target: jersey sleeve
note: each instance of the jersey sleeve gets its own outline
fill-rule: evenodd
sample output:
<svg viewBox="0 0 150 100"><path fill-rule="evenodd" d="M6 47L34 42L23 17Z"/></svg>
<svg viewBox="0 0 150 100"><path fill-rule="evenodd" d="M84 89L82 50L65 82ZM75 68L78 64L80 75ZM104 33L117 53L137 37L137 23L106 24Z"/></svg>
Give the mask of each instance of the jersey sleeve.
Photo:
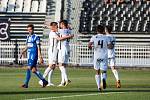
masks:
<svg viewBox="0 0 150 100"><path fill-rule="evenodd" d="M112 42L111 37L108 36L107 39L107 44L111 44Z"/></svg>
<svg viewBox="0 0 150 100"><path fill-rule="evenodd" d="M36 38L36 44L39 45L40 45L40 37L38 35Z"/></svg>
<svg viewBox="0 0 150 100"><path fill-rule="evenodd" d="M28 36L27 36L25 44L26 43L27 45L28 41Z"/></svg>
<svg viewBox="0 0 150 100"><path fill-rule="evenodd" d="M92 36L89 42L94 42L94 36Z"/></svg>

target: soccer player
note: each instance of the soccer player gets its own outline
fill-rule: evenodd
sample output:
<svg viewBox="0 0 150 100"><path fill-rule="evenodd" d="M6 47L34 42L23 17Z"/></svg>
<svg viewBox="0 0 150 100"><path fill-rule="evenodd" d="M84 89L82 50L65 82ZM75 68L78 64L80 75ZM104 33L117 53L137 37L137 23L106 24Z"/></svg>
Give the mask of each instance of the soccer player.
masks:
<svg viewBox="0 0 150 100"><path fill-rule="evenodd" d="M69 54L70 52L69 39L64 39L66 40L59 41L58 46L59 51L58 54L58 58L59 68L61 72L61 79L62 77L61 83L57 86L66 86L72 81L68 80L67 72L66 71L66 67L68 63ZM68 21L67 20L63 20L58 24L60 24L60 28L58 32L60 33L60 37L62 37L67 36L71 34L71 31L68 25Z"/></svg>
<svg viewBox="0 0 150 100"><path fill-rule="evenodd" d="M107 70L107 66L108 62L107 64L108 58L108 51L107 51L110 44L109 40L106 35L103 34L105 34L104 29L104 27L100 25L98 25L96 29L97 31L97 35L92 36L88 45L88 48L91 49L93 45L94 49L94 59L93 64L94 62L94 68L96 72L95 78L98 89L98 91L101 91L102 89L101 85L100 85L101 83L101 79L102 81L104 90L106 88L106 84L107 72L106 74ZM101 76L100 73L100 69L101 71Z"/></svg>
<svg viewBox="0 0 150 100"><path fill-rule="evenodd" d="M34 33L34 25L30 24L27 26L27 32L28 30L29 34L27 37L26 42L26 46L23 50L20 57L21 58L23 54L27 51L28 65L26 72L26 79L23 85L21 86L24 88L28 88L28 84L31 76L31 71L41 80L43 81L43 87L45 87L48 83L43 77L37 69L37 66L36 68L38 57L39 57L40 64L41 63L43 63L43 59L41 54L40 41L40 37L35 34Z"/></svg>
<svg viewBox="0 0 150 100"><path fill-rule="evenodd" d="M58 26L57 22L51 22L50 25L50 30L51 30L49 34L49 44L48 55L48 59L49 65L46 69L43 75L44 79L48 74L48 85L46 86L55 86L53 85L55 84L51 83L51 79L53 71L54 70L57 63L57 56L58 50L57 45L58 47L58 41L59 41L71 38L74 36L72 35L71 35L60 37L58 31ZM41 85L43 84L41 79L39 82L40 86Z"/></svg>
<svg viewBox="0 0 150 100"><path fill-rule="evenodd" d="M112 46L112 47L108 49L108 65L110 66L113 73L116 79L116 86L117 88L121 88L121 85L119 77L118 72L115 67L115 45L116 41L115 37L111 34L112 30L112 27L110 26L106 26L105 29L106 36L110 39Z"/></svg>

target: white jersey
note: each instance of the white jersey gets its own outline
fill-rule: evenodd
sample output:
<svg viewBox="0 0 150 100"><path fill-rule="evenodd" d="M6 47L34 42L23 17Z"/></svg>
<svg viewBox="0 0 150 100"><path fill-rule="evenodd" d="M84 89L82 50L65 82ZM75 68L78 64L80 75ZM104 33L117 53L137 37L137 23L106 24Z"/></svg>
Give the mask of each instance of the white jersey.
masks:
<svg viewBox="0 0 150 100"><path fill-rule="evenodd" d="M108 48L107 50L108 47L107 47L109 43L109 41L107 37L108 36L106 36L102 34L98 34L94 36L90 39L90 42L93 42L94 48L94 56L100 57L98 58L101 59L106 59L108 55L108 50L107 52Z"/></svg>
<svg viewBox="0 0 150 100"><path fill-rule="evenodd" d="M94 69L96 70L100 70L98 69L105 71L107 70L108 61L107 63L108 59L108 44L110 44L109 40L107 36L102 34L98 34L94 36L93 36L90 41L91 42L93 43L94 49L94 58L93 62L94 64Z"/></svg>
<svg viewBox="0 0 150 100"><path fill-rule="evenodd" d="M58 49L59 49L69 46L69 39L67 39L59 41L58 45ZM59 31L58 31L60 35L60 37L61 37L71 34L71 30L69 29L59 29Z"/></svg>
<svg viewBox="0 0 150 100"><path fill-rule="evenodd" d="M58 51L57 48L58 44L58 40L56 38L60 35L56 32L51 31L49 34L49 43L48 56L49 64L56 64L57 60L57 55Z"/></svg>
<svg viewBox="0 0 150 100"><path fill-rule="evenodd" d="M115 48L111 48L113 49L108 49L108 58L115 58ZM114 36L110 34L107 34L109 35L105 35L109 38L111 44L114 46L115 46L116 40Z"/></svg>
<svg viewBox="0 0 150 100"><path fill-rule="evenodd" d="M56 32L51 31L49 35L49 47L54 49L57 48L58 42L58 40L56 38L60 35Z"/></svg>

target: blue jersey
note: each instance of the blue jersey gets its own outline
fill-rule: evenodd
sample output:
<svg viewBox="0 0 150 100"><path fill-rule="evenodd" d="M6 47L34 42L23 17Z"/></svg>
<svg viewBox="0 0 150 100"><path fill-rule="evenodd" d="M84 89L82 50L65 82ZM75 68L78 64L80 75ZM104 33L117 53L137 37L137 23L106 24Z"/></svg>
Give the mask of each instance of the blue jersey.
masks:
<svg viewBox="0 0 150 100"><path fill-rule="evenodd" d="M28 66L35 67L37 63L38 57L38 47L36 46L40 45L40 40L39 36L38 36L34 34L32 35L28 35L27 38L26 42L28 50L27 48L28 65Z"/></svg>

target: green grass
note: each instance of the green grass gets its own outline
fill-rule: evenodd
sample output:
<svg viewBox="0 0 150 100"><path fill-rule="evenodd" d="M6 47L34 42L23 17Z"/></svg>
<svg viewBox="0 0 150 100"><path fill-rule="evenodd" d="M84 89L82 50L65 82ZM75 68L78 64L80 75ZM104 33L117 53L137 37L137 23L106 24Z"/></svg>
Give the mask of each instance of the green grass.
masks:
<svg viewBox="0 0 150 100"><path fill-rule="evenodd" d="M44 100L150 100L150 70L134 70L130 69L126 70L124 69L120 69L119 72L122 84L122 88L119 89L115 87L115 80L113 75L111 71L109 69L108 74L107 85L107 89L102 91L102 93L98 94L96 85L94 77L96 72L92 69L71 68L68 69L68 71L69 77L72 82L71 84L66 87L50 87L42 88L39 86L37 77L33 74L32 75L28 89L24 89L20 87L22 85L25 78L25 70L20 68L0 68L0 100L23 100L27 99L44 98L49 98ZM60 78L60 72L58 68L55 69L52 80L55 85L58 85L61 79ZM45 68L40 68L40 72L41 70L42 74Z"/></svg>

